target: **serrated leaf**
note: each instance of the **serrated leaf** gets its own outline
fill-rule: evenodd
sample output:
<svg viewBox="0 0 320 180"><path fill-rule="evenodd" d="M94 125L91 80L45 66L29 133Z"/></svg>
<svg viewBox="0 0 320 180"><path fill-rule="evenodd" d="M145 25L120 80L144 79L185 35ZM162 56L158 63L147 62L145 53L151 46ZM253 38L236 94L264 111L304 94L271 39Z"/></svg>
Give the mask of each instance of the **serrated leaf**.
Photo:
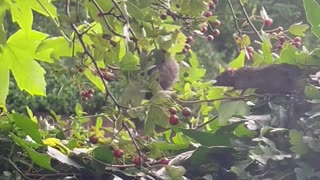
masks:
<svg viewBox="0 0 320 180"><path fill-rule="evenodd" d="M320 99L320 93L318 89L316 87L309 85L310 86L306 86L304 92L307 97L311 99Z"/></svg>
<svg viewBox="0 0 320 180"><path fill-rule="evenodd" d="M26 30L19 30L9 38L5 47L4 46L4 51L2 57L4 61L8 64L13 75L17 83L19 88L26 91L32 95L40 95L45 96L46 92L46 84L44 75L45 71L37 62L32 59L34 59L36 50L39 45L43 39L47 37L47 35L40 32L35 31L31 30L30 31Z"/></svg>
<svg viewBox="0 0 320 180"><path fill-rule="evenodd" d="M309 27L308 25L304 24L294 24L290 26L288 30L291 34L298 36L302 36L306 35L304 33Z"/></svg>
<svg viewBox="0 0 320 180"><path fill-rule="evenodd" d="M139 57L135 55L130 52L127 52L127 53L122 59L120 63L120 66L121 70L126 71L138 70L139 68L140 61Z"/></svg>
<svg viewBox="0 0 320 180"><path fill-rule="evenodd" d="M222 102L218 110L219 118L219 124L223 126L224 125L228 124L228 120L232 117L236 115L243 116L245 116L249 114L249 108L246 102L244 101L225 101L223 102Z"/></svg>

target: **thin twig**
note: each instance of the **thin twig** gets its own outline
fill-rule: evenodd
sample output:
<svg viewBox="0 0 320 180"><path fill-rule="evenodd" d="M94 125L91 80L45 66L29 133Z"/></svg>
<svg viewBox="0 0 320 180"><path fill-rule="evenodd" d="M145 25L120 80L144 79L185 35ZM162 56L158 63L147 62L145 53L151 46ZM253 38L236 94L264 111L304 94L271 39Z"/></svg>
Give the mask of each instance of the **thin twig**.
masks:
<svg viewBox="0 0 320 180"><path fill-rule="evenodd" d="M189 101L185 101L180 99L177 99L175 100L181 103L188 104L193 104L207 102L223 101L230 100L234 101L239 100L243 100L253 97L257 97L257 95L249 95L247 96L231 97L218 98L214 99L200 100Z"/></svg>
<svg viewBox="0 0 320 180"><path fill-rule="evenodd" d="M238 23L238 19L236 15L232 5L230 1L231 0L227 0L228 3L232 13L234 20L235 25L237 30L239 34L239 36L242 36L242 33Z"/></svg>
<svg viewBox="0 0 320 180"><path fill-rule="evenodd" d="M247 22L248 22L251 27L255 32L258 36L261 41L263 40L260 34L250 19L246 11L244 6L241 1L242 0L238 0L240 6L243 13L245 17Z"/></svg>
<svg viewBox="0 0 320 180"><path fill-rule="evenodd" d="M199 125L194 127L194 129L199 129L203 127L212 122L220 116L217 115L215 116L209 120Z"/></svg>
<svg viewBox="0 0 320 180"><path fill-rule="evenodd" d="M139 155L139 159L140 157L142 160L142 155L143 155L136 141L129 128L125 122L123 122L122 126L125 128L129 135L133 143L134 144Z"/></svg>
<svg viewBox="0 0 320 180"><path fill-rule="evenodd" d="M3 161L8 161L20 175L24 178L28 180L32 180L32 179L26 176L15 164L11 159L5 157L0 155L0 159L5 160Z"/></svg>
<svg viewBox="0 0 320 180"><path fill-rule="evenodd" d="M90 52L85 43L83 40L82 36L83 36L78 30L76 26L72 23L71 22L71 27L76 34L81 44L84 51L84 54L87 54L91 60L95 68L98 72L98 76L99 76L102 82L106 92L106 97L110 96L112 100L116 105L116 106L120 108L124 108L129 109L129 107L124 106L120 104L112 94L107 86L107 85L101 72L100 71L99 67L93 56ZM67 0L66 3L66 13L70 18L70 0Z"/></svg>

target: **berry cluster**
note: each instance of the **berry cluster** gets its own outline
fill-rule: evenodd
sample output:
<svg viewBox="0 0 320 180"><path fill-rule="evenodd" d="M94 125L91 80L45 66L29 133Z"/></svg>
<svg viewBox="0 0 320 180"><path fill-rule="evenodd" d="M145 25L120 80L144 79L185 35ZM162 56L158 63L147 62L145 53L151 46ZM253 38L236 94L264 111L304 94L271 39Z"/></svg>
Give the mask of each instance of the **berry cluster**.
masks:
<svg viewBox="0 0 320 180"><path fill-rule="evenodd" d="M286 42L290 42L289 43L297 48L301 47L302 44L301 37L295 37L294 39L290 39L287 37L283 35L279 35L281 36L278 36L278 40L276 44L276 48L279 50L281 50Z"/></svg>
<svg viewBox="0 0 320 180"><path fill-rule="evenodd" d="M208 11L207 11L202 14L203 16L206 20L200 28L200 33L196 29L193 34L194 35L198 35L204 37L209 41L213 41L215 37L219 36L220 34L220 30L216 28L219 27L221 24L222 23L218 20L216 20L209 25L208 24L209 19L212 15L213 17L212 9L213 11L216 7L217 2L218 4L218 0L212 0L207 4L208 6ZM191 45L190 45L193 40L193 36L188 36L186 39L186 43L183 49L182 48L182 53L188 53L191 48ZM211 30L209 32L209 26Z"/></svg>
<svg viewBox="0 0 320 180"><path fill-rule="evenodd" d="M94 89L91 88L91 89L84 91L80 92L80 95L83 101L84 100L86 101L93 97L94 91L95 93Z"/></svg>
<svg viewBox="0 0 320 180"><path fill-rule="evenodd" d="M174 107L169 108L168 110L170 114L169 119L168 119L170 124L173 125L177 125L179 122L179 116L175 115L177 114L177 109ZM190 108L186 107L184 107L181 112L181 114L185 117L189 117L191 115L191 111Z"/></svg>

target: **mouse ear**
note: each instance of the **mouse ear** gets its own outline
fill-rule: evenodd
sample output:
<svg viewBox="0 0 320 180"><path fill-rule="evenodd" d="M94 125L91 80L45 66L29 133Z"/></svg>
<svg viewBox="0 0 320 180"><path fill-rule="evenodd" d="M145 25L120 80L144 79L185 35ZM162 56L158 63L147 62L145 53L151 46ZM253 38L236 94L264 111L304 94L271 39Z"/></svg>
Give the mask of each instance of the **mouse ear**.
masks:
<svg viewBox="0 0 320 180"><path fill-rule="evenodd" d="M228 69L226 70L229 75L232 76L233 76L236 70L236 69L229 67L230 68L226 68Z"/></svg>

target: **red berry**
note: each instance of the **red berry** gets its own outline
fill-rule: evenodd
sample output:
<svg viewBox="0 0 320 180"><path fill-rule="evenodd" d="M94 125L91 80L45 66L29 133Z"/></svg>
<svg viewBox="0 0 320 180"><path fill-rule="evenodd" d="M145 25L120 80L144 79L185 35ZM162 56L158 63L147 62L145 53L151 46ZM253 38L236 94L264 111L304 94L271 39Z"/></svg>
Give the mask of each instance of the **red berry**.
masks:
<svg viewBox="0 0 320 180"><path fill-rule="evenodd" d="M161 158L160 163L163 165L168 165L169 161L167 158Z"/></svg>
<svg viewBox="0 0 320 180"><path fill-rule="evenodd" d="M268 18L264 20L264 26L266 26L267 27L272 25L273 23L273 19L269 18Z"/></svg>
<svg viewBox="0 0 320 180"><path fill-rule="evenodd" d="M214 40L214 37L212 35L208 35L207 38L208 41L210 41Z"/></svg>
<svg viewBox="0 0 320 180"><path fill-rule="evenodd" d="M213 36L216 37L220 35L220 33L219 29L214 29L212 32Z"/></svg>
<svg viewBox="0 0 320 180"><path fill-rule="evenodd" d="M185 44L184 48L189 49L187 50L191 49L191 48L190 44Z"/></svg>
<svg viewBox="0 0 320 180"><path fill-rule="evenodd" d="M299 41L295 41L297 42L292 42L292 46L293 45L297 48L301 47L302 43Z"/></svg>
<svg viewBox="0 0 320 180"><path fill-rule="evenodd" d="M89 139L90 143L95 144L98 142L98 137L95 135L93 135L89 137Z"/></svg>
<svg viewBox="0 0 320 180"><path fill-rule="evenodd" d="M167 19L167 15L162 13L160 16L160 17L162 20L166 20Z"/></svg>
<svg viewBox="0 0 320 180"><path fill-rule="evenodd" d="M214 9L215 7L215 3L212 1L210 1L208 5L209 7L209 9Z"/></svg>
<svg viewBox="0 0 320 180"><path fill-rule="evenodd" d="M178 116L173 114L173 116L172 114L169 118L169 123L172 125L177 125L179 122L179 117Z"/></svg>
<svg viewBox="0 0 320 180"><path fill-rule="evenodd" d="M192 36L188 36L186 39L186 43L191 43L193 41L193 37Z"/></svg>
<svg viewBox="0 0 320 180"><path fill-rule="evenodd" d="M200 30L200 31L204 33L207 32L208 29L207 26L202 26Z"/></svg>
<svg viewBox="0 0 320 180"><path fill-rule="evenodd" d="M166 12L167 15L170 16L172 15L172 11L168 9Z"/></svg>
<svg viewBox="0 0 320 180"><path fill-rule="evenodd" d="M170 114L174 115L175 113L176 115L177 111L175 107L170 107L172 108L168 108L170 109L168 110Z"/></svg>
<svg viewBox="0 0 320 180"><path fill-rule="evenodd" d="M277 49L279 50L283 49L283 45L284 44L280 43L278 44L277 45Z"/></svg>
<svg viewBox="0 0 320 180"><path fill-rule="evenodd" d="M301 37L295 37L293 41L296 42L301 42Z"/></svg>
<svg viewBox="0 0 320 180"><path fill-rule="evenodd" d="M218 27L222 24L221 23L219 20L217 20L213 22L212 25Z"/></svg>
<svg viewBox="0 0 320 180"><path fill-rule="evenodd" d="M137 166L139 166L141 163L141 158L139 157L135 157L132 159L132 163L136 165Z"/></svg>
<svg viewBox="0 0 320 180"><path fill-rule="evenodd" d="M278 38L281 43L284 43L286 39L286 37L284 36L279 36Z"/></svg>
<svg viewBox="0 0 320 180"><path fill-rule="evenodd" d="M203 14L205 15L203 16L208 17L212 16L212 12L210 11L208 11Z"/></svg>
<svg viewBox="0 0 320 180"><path fill-rule="evenodd" d="M186 117L189 117L191 115L191 111L190 108L186 107L185 106L182 110L182 115Z"/></svg>
<svg viewBox="0 0 320 180"><path fill-rule="evenodd" d="M116 151L115 149L113 153L114 157L119 158L121 158L122 157L124 152L122 152L124 151L120 149L116 149Z"/></svg>
<svg viewBox="0 0 320 180"><path fill-rule="evenodd" d="M94 92L94 89L90 89L89 88L88 93L93 94L94 94L95 90Z"/></svg>
<svg viewBox="0 0 320 180"><path fill-rule="evenodd" d="M187 54L189 51L189 49L185 48L183 48L182 51L182 53Z"/></svg>

